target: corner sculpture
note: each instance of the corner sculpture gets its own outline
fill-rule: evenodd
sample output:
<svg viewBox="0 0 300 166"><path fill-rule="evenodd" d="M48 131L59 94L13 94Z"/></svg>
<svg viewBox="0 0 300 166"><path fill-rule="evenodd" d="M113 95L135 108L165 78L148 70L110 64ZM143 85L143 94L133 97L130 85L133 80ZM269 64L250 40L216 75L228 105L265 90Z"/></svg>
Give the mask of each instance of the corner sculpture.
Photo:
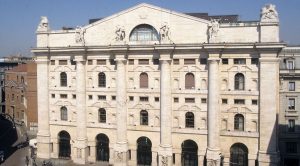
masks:
<svg viewBox="0 0 300 166"><path fill-rule="evenodd" d="M171 42L170 37L170 29L167 23L165 21L161 27L159 32L160 36L160 39L161 43Z"/></svg>
<svg viewBox="0 0 300 166"><path fill-rule="evenodd" d="M43 16L41 16L40 22L37 29L38 32L46 32L50 30L49 23L47 17Z"/></svg>
<svg viewBox="0 0 300 166"><path fill-rule="evenodd" d="M211 19L211 26L209 28L209 42L217 42L217 40L219 29L219 19Z"/></svg>
<svg viewBox="0 0 300 166"><path fill-rule="evenodd" d="M116 28L115 34L116 34L115 40L118 41L123 41L125 38L125 34L126 36L125 31L125 30L124 26L119 26L119 24Z"/></svg>
<svg viewBox="0 0 300 166"><path fill-rule="evenodd" d="M268 4L264 6L261 10L261 22L279 22L278 15L278 14L275 8L275 5L271 4Z"/></svg>
<svg viewBox="0 0 300 166"><path fill-rule="evenodd" d="M85 30L81 27L79 26L77 26L75 30L75 41L76 43L80 43L84 44L85 40L84 42L84 34Z"/></svg>

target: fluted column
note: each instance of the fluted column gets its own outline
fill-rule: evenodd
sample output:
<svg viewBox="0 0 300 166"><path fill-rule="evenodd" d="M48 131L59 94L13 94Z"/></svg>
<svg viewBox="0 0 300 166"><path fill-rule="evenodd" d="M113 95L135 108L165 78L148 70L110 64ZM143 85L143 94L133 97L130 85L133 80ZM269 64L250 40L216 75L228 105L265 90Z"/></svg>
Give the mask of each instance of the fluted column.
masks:
<svg viewBox="0 0 300 166"><path fill-rule="evenodd" d="M75 56L76 66L76 100L77 106L76 104L77 118L77 136L75 144L75 147L76 151L74 157L74 162L80 164L85 164L87 160L88 153L87 152L87 129L86 122L87 124L86 117L86 74L85 65L86 61L84 57L82 56Z"/></svg>
<svg viewBox="0 0 300 166"><path fill-rule="evenodd" d="M37 67L37 90L38 112L38 120L37 147L37 156L38 158L49 159L50 157L50 141L49 120L49 105L48 100L49 102L48 76L48 69L49 61L47 56L37 56L37 61L36 59Z"/></svg>
<svg viewBox="0 0 300 166"><path fill-rule="evenodd" d="M208 66L209 64L208 73L208 113L207 111L208 119L208 140L207 157L206 155L208 166L210 163L219 165L220 161L220 150L219 139L220 135L219 120L220 118L219 101L219 60L218 55L210 55L210 58L208 58Z"/></svg>
<svg viewBox="0 0 300 166"><path fill-rule="evenodd" d="M127 153L128 149L127 132L127 104L126 81L127 83L126 76L126 68L125 63L126 65L126 60L124 55L116 55L116 59L115 59L117 67L117 91L116 95L117 105L116 109L117 115L117 139L115 147L114 161L114 165L120 166L127 165Z"/></svg>
<svg viewBox="0 0 300 166"><path fill-rule="evenodd" d="M171 60L170 58L170 54L161 54L160 57L160 123L160 137L159 158L159 164L157 165L163 165L167 164L167 166L173 165L172 164L172 106L171 85L171 73L170 64Z"/></svg>
<svg viewBox="0 0 300 166"><path fill-rule="evenodd" d="M279 156L277 144L277 119L279 108L278 104L279 98L279 60L276 53L271 54L261 54L259 69L260 70L259 74L260 88L260 101L259 105L260 111L259 117L260 121L259 128L260 135L259 140L259 151L258 158L260 166L274 166L278 164L279 160Z"/></svg>

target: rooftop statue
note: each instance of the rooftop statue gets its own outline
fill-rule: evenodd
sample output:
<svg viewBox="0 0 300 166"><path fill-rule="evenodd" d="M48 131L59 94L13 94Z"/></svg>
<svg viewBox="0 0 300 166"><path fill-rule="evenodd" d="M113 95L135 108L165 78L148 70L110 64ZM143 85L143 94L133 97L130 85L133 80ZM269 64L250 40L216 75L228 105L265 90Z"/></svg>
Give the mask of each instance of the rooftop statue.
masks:
<svg viewBox="0 0 300 166"><path fill-rule="evenodd" d="M50 30L50 29L47 17L43 16L41 16L40 22L37 29L38 32L46 32Z"/></svg>
<svg viewBox="0 0 300 166"><path fill-rule="evenodd" d="M261 22L279 22L278 15L278 14L275 8L275 5L271 4L268 4L264 6L261 10Z"/></svg>

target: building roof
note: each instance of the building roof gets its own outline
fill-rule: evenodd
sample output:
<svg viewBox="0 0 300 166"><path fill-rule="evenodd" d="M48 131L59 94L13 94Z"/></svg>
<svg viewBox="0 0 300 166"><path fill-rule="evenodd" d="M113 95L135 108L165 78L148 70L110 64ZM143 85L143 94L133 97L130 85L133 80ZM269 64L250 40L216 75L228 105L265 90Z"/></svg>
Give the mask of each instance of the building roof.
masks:
<svg viewBox="0 0 300 166"><path fill-rule="evenodd" d="M213 19L217 19L221 20L218 22L223 23L235 23L239 21L239 16L237 15L221 15L209 16L208 13L185 13L185 14L195 17L207 20L211 21L209 20Z"/></svg>
<svg viewBox="0 0 300 166"><path fill-rule="evenodd" d="M19 64L19 65L15 67L10 70L6 71L9 72L26 72L27 70L27 64Z"/></svg>

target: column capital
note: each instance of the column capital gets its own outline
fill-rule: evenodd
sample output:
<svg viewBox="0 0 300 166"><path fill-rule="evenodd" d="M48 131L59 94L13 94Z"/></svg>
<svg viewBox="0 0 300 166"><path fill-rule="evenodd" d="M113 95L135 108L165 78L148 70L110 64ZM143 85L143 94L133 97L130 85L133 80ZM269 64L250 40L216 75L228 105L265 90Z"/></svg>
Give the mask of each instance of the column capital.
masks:
<svg viewBox="0 0 300 166"><path fill-rule="evenodd" d="M210 57L207 59L209 63L219 63L220 59L221 58L215 57Z"/></svg>

